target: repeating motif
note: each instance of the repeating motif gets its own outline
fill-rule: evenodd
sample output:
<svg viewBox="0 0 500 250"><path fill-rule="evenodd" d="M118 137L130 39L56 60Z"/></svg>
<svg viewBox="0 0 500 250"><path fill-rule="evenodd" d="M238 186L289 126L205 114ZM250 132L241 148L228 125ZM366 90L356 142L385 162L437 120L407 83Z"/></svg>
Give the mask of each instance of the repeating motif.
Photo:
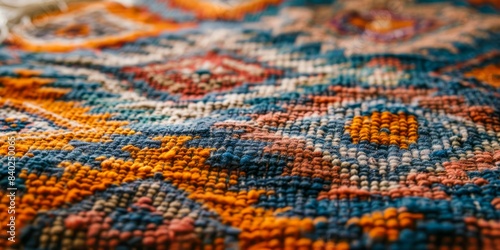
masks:
<svg viewBox="0 0 500 250"><path fill-rule="evenodd" d="M144 1L142 8L103 3L70 5L67 13L58 12L35 18L32 25L22 24L14 28L10 38L0 49L0 158L3 166L8 164L8 137L16 136L16 243L0 236L0 248L57 249L497 249L500 241L500 62L498 55L500 16L449 3L421 3L417 1L380 7L377 1L348 1L303 3L283 1ZM9 205L7 168L0 168L0 214L7 214ZM7 231L8 216L0 216L2 232ZM472 6L486 6L480 1L471 1Z"/></svg>

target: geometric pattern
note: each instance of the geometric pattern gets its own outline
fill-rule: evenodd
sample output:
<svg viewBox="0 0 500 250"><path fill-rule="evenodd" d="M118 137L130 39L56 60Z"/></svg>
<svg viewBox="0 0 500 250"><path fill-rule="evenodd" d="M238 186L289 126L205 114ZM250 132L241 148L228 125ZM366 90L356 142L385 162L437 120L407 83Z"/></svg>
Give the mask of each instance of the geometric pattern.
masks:
<svg viewBox="0 0 500 250"><path fill-rule="evenodd" d="M108 2L69 4L69 12L56 12L33 18L33 25L19 24L0 48L0 215L0 249L16 248L33 249L460 249L498 249L500 221L500 101L498 48L500 17L472 7L488 5L488 1L452 2L415 1L381 6L379 1L255 1L245 2L144 0L132 7ZM14 151L11 146L9 138L15 138Z"/></svg>
<svg viewBox="0 0 500 250"><path fill-rule="evenodd" d="M42 51L64 51L71 50L75 48L92 48L105 45L110 45L120 42L132 41L143 36L157 35L161 32L178 29L179 25L172 22L157 22L158 17L148 13L142 13L142 16L138 15L139 10L136 8L125 8L124 6L110 2L102 2L104 3L82 4L76 4L70 5L68 10L63 13L57 12L41 16L35 18L31 24L18 25L14 29L11 39L24 48L29 50Z"/></svg>
<svg viewBox="0 0 500 250"><path fill-rule="evenodd" d="M353 118L352 123L346 131L351 136L353 143L357 144L361 141L368 141L380 145L397 145L402 148L408 148L408 143L416 143L418 138L417 129L418 131L418 125L416 117L412 115L407 116L405 113L394 114L387 112L375 112L370 115L372 116L364 116L362 117L358 116Z"/></svg>

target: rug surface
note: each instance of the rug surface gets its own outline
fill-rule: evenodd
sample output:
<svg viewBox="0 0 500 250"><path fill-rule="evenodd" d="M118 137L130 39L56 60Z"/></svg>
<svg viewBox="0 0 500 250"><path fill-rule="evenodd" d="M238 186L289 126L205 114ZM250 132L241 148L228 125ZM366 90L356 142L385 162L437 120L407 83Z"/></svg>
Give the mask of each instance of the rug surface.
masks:
<svg viewBox="0 0 500 250"><path fill-rule="evenodd" d="M500 249L500 3L496 1L379 1L181 0L142 0L131 6L110 2L75 3L14 26L7 40L0 47L0 249L208 249L212 250L261 249Z"/></svg>

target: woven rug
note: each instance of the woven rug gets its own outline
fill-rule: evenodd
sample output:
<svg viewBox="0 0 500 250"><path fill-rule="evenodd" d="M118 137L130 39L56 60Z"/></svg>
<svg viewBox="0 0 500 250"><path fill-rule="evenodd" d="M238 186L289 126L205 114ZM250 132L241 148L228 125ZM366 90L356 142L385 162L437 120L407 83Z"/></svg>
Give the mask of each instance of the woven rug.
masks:
<svg viewBox="0 0 500 250"><path fill-rule="evenodd" d="M369 1L189 0L142 0L126 6L116 2L80 2L50 9L14 25L0 48L0 249L207 249L211 250L262 249L338 250L357 249L500 249L500 21L498 1Z"/></svg>

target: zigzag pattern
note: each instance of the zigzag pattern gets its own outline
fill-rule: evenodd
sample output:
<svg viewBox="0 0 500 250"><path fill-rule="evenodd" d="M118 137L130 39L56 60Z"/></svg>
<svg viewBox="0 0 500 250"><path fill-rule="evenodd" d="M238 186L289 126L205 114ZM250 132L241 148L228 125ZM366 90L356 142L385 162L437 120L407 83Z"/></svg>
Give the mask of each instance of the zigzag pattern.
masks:
<svg viewBox="0 0 500 250"><path fill-rule="evenodd" d="M74 4L64 13L56 12L34 18L33 25L21 24L13 29L11 37L0 48L0 163L0 224L2 228L1 249L284 249L497 249L500 242L500 104L499 15L480 12L469 6L482 6L479 1L470 1L466 7L428 1L380 6L374 1L338 1L332 5L260 0L242 2L145 0L142 7L128 7L106 2ZM14 203L15 219L8 217ZM12 187L17 189L12 203Z"/></svg>

